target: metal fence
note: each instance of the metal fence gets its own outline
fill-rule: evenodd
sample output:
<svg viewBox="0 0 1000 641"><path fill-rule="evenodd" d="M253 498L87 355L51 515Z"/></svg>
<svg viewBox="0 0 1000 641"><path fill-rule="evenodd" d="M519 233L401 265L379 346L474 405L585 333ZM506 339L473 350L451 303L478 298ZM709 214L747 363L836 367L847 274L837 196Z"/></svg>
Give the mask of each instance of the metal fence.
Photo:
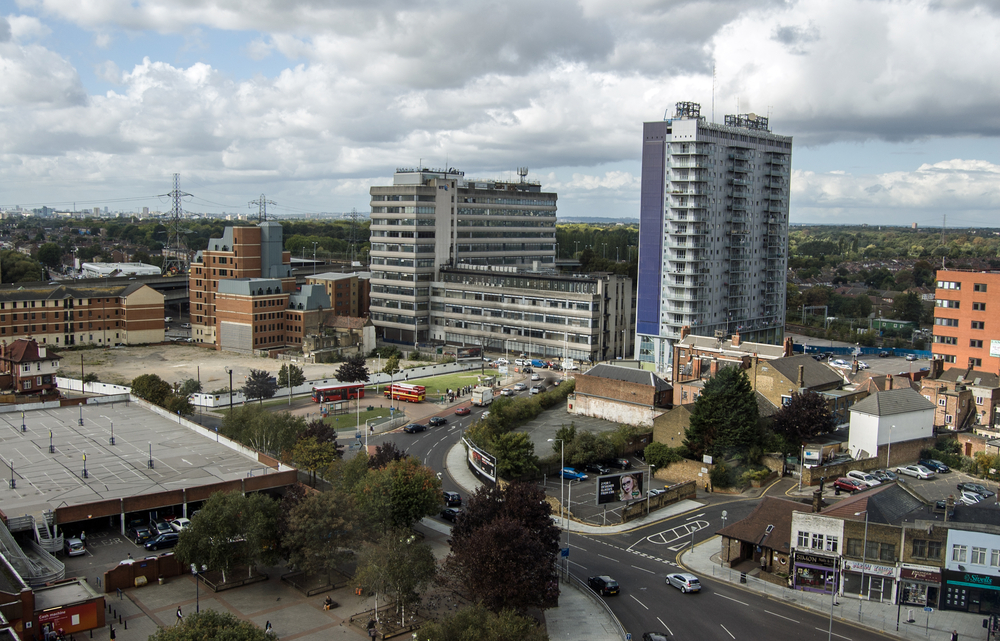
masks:
<svg viewBox="0 0 1000 641"><path fill-rule="evenodd" d="M621 623L605 601L591 589L587 583L570 573L570 574L563 575L563 579L570 583L579 589L589 598L602 609L603 609L613 622L617 631L622 641L626 640L627 634Z"/></svg>

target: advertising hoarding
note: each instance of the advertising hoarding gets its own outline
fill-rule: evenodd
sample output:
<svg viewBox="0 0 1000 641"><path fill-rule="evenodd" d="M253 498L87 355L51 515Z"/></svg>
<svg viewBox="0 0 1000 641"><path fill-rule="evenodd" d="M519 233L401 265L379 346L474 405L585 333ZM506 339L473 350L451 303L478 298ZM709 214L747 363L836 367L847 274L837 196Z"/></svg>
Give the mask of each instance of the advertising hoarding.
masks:
<svg viewBox="0 0 1000 641"><path fill-rule="evenodd" d="M496 481L496 461L495 457L474 445L469 439L463 439L468 449L468 460L471 467L479 474L495 483Z"/></svg>
<svg viewBox="0 0 1000 641"><path fill-rule="evenodd" d="M456 351L456 356L458 360L473 358L482 358L482 348L478 346L474 347L459 347Z"/></svg>
<svg viewBox="0 0 1000 641"><path fill-rule="evenodd" d="M635 472L601 476L597 478L597 505L623 501L627 502L644 498L643 489L643 472Z"/></svg>

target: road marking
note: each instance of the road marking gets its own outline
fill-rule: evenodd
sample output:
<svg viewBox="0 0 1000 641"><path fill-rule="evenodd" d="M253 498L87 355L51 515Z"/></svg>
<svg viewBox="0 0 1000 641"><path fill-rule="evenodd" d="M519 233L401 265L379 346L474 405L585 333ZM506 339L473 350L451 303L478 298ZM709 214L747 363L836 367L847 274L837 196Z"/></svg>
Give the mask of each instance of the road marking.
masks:
<svg viewBox="0 0 1000 641"><path fill-rule="evenodd" d="M718 596L735 602L749 607L749 604L727 596L723 594L717 593L715 594Z"/></svg>
<svg viewBox="0 0 1000 641"><path fill-rule="evenodd" d="M576 561L569 561L570 564L575 565L585 570L587 569L586 566L583 565L575 562Z"/></svg>
<svg viewBox="0 0 1000 641"><path fill-rule="evenodd" d="M699 514L690 516L685 519L689 521L692 519L701 517L705 515L705 513L701 513Z"/></svg>
<svg viewBox="0 0 1000 641"><path fill-rule="evenodd" d="M587 551L586 549L574 544L570 544L569 543L570 547L572 547L585 552Z"/></svg>
<svg viewBox="0 0 1000 641"><path fill-rule="evenodd" d="M765 610L764 611L764 612L777 617L790 621L797 623L801 623L800 622L794 619L775 613Z"/></svg>
<svg viewBox="0 0 1000 641"><path fill-rule="evenodd" d="M732 639L735 639L735 637L724 625L720 624L720 627L727 632Z"/></svg>
<svg viewBox="0 0 1000 641"><path fill-rule="evenodd" d="M617 559L615 559L611 557L606 556L601 554L598 554L598 556L606 559L611 560L615 562L621 562Z"/></svg>
<svg viewBox="0 0 1000 641"><path fill-rule="evenodd" d="M667 631L670 636L673 636L673 634L669 627L658 617L657 618L657 619L664 627Z"/></svg>
<svg viewBox="0 0 1000 641"><path fill-rule="evenodd" d="M647 610L649 610L649 608L633 595L630 595L631 599L632 598L643 607Z"/></svg>
<svg viewBox="0 0 1000 641"><path fill-rule="evenodd" d="M652 574L657 574L654 571L644 568L637 566L633 565L630 567L632 567L638 570L646 572Z"/></svg>
<svg viewBox="0 0 1000 641"><path fill-rule="evenodd" d="M848 641L852 640L848 637L843 636L832 632L832 636L835 636L839 638L844 639ZM828 629L822 629L818 627L814 629L821 631L821 632L826 631L828 631Z"/></svg>

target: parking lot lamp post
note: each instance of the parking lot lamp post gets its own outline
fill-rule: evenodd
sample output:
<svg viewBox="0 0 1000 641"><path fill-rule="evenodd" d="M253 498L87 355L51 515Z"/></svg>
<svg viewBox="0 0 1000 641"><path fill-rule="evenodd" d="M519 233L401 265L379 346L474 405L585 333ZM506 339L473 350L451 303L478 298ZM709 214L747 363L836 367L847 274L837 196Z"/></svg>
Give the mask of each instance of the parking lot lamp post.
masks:
<svg viewBox="0 0 1000 641"><path fill-rule="evenodd" d="M548 442L560 441L561 458L560 473L559 471L560 481L560 516L563 516L563 507L564 493L563 486L564 476L563 472L564 464L564 439L548 439ZM565 527L565 520L564 525Z"/></svg>
<svg viewBox="0 0 1000 641"><path fill-rule="evenodd" d="M229 367L225 367L225 371L229 374L229 413L231 418L233 406L233 370Z"/></svg>
<svg viewBox="0 0 1000 641"><path fill-rule="evenodd" d="M647 483L647 515L651 514L650 502L651 496L650 492L652 488L652 481L655 469L655 465L650 464L649 469L650 467L649 475L649 479Z"/></svg>
<svg viewBox="0 0 1000 641"><path fill-rule="evenodd" d="M203 564L199 570L198 564L192 563L190 565L191 572L195 579L196 585L196 613L200 613L200 602L199 585L201 572L206 571L208 566Z"/></svg>

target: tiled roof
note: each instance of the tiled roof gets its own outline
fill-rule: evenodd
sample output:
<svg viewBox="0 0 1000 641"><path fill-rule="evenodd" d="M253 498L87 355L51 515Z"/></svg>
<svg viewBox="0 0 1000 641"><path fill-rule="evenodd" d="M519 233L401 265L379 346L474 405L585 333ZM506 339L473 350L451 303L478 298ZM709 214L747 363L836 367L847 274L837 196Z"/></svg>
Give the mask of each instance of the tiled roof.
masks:
<svg viewBox="0 0 1000 641"><path fill-rule="evenodd" d="M802 354L773 360L767 363L766 366L773 367L792 383L796 383L798 379L798 367L803 366L803 382L806 389L842 383L844 377L831 367L814 359L808 355Z"/></svg>
<svg viewBox="0 0 1000 641"><path fill-rule="evenodd" d="M677 343L682 347L686 346L706 350L716 350L734 355L757 355L763 358L778 358L784 355L784 346L770 344L750 342L742 342L737 346L732 346L732 340L720 341L713 337L702 336L690 334Z"/></svg>
<svg viewBox="0 0 1000 641"><path fill-rule="evenodd" d="M4 355L0 356L0 360L8 361L16 363L33 362L45 360L58 360L63 358L53 352L47 350L46 356L40 358L37 341L31 339L17 339L4 349Z"/></svg>
<svg viewBox="0 0 1000 641"><path fill-rule="evenodd" d="M143 286L142 284L134 283L128 285L68 286L60 284L52 285L45 283L28 283L0 287L0 301L56 300L90 298L127 296Z"/></svg>
<svg viewBox="0 0 1000 641"><path fill-rule="evenodd" d="M720 535L784 552L790 552L791 521L793 512L811 512L811 507L802 503L768 496L764 496L750 514L745 518L718 531ZM773 526L769 534L768 526Z"/></svg>
<svg viewBox="0 0 1000 641"><path fill-rule="evenodd" d="M772 403L763 395L759 392L755 391L755 399L757 403L759 416L764 417L768 417L773 415L780 409Z"/></svg>
<svg viewBox="0 0 1000 641"><path fill-rule="evenodd" d="M935 410L935 405L910 387L903 389L894 389L876 393L869 396L850 407L850 412L857 412L877 416L885 416L927 410Z"/></svg>
<svg viewBox="0 0 1000 641"><path fill-rule="evenodd" d="M658 377L652 372L644 370L605 364L599 364L587 371L584 375L650 386L654 387L656 391L668 390L672 388L668 383Z"/></svg>
<svg viewBox="0 0 1000 641"><path fill-rule="evenodd" d="M854 520L865 520L865 512L869 521L875 523L898 525L904 521L908 515L925 509L927 502L923 500L914 492L897 483L889 482L860 493L839 502L821 512L825 515Z"/></svg>
<svg viewBox="0 0 1000 641"><path fill-rule="evenodd" d="M362 329L369 321L368 317L333 316L328 316L324 321L324 327L340 329Z"/></svg>
<svg viewBox="0 0 1000 641"><path fill-rule="evenodd" d="M944 380L952 382L958 382L961 377L963 384L988 387L1000 387L1000 377L996 374L969 369L952 368L943 372L938 376L938 380Z"/></svg>

